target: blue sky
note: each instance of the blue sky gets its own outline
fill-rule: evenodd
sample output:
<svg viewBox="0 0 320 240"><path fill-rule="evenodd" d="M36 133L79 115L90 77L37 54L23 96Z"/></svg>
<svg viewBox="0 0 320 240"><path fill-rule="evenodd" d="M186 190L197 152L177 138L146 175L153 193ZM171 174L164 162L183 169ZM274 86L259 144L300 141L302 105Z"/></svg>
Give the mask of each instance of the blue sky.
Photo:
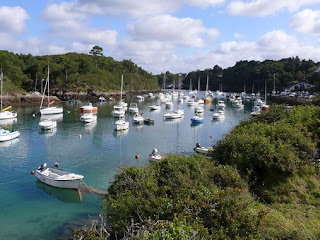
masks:
<svg viewBox="0 0 320 240"><path fill-rule="evenodd" d="M298 56L302 59L311 59L316 62L320 61L320 0L160 0L64 0L52 0L48 1L34 0L30 1L14 0L0 1L0 49L20 53L30 53L34 55L60 54L71 52L88 53L95 44L104 48L104 55L112 57L116 60L130 59L138 65L150 72L155 74L167 71L175 73L206 69L218 65L224 68L232 66L239 60L253 60L262 61L266 59L277 60L283 58Z"/></svg>

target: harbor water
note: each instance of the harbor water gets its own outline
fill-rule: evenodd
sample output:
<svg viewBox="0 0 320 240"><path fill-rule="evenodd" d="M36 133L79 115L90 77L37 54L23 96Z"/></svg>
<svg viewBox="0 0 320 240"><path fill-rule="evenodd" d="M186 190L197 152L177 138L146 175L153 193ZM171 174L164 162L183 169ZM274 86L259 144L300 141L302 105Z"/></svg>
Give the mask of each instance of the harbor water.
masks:
<svg viewBox="0 0 320 240"><path fill-rule="evenodd" d="M44 184L31 175L31 171L36 169L45 161L51 168L57 161L61 169L83 175L85 183L98 191L105 192L112 181L114 175L124 167L133 165L143 166L149 163L148 157L154 148L158 149L158 152L168 154L182 154L189 155L194 154L193 149L198 142L203 146L211 146L219 140L241 121L249 117L252 106L252 102L246 102L243 109L233 108L230 102L226 102L225 118L221 120L211 120L213 112L209 110L215 107L214 103L204 105L204 123L192 127L190 119L194 114L194 107L186 105L186 101L178 104L178 99L174 99L174 110L178 108L183 109L186 115L181 119L168 121L163 118L164 113L170 112L163 103L159 111L150 111L148 106L160 103L159 100L146 97L144 101L138 102L139 109L144 113L144 117L154 119L154 125L133 125L131 115L127 113L125 119L131 123L128 131L118 132L114 130L115 119L110 115L115 102L94 103L98 108L97 123L83 124L79 121L80 115L79 105L63 103L64 111L63 115L51 116L58 121L56 130L47 133L39 132L38 127L40 116L32 117L33 113L38 112L38 107L19 107L14 109L19 113L16 121L0 121L1 127L8 128L12 127L21 132L20 138L7 142L0 143L0 224L1 228L0 239L65 239L72 234L72 228L81 226L101 212L101 197L89 192L79 193L75 190L58 189ZM128 104L132 102L137 102L135 98L127 99ZM87 103L82 101L82 105ZM139 154L139 158L134 157Z"/></svg>

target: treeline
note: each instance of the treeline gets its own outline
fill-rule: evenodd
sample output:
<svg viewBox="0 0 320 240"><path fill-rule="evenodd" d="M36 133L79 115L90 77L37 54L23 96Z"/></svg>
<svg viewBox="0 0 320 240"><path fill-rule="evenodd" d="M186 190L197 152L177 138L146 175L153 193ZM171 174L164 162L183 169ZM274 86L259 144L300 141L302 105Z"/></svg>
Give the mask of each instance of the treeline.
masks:
<svg viewBox="0 0 320 240"><path fill-rule="evenodd" d="M120 91L120 86L121 74L124 74L124 90L158 89L157 79L130 60L116 61L110 57L101 56L95 57L86 54L70 53L58 55L42 56L33 56L30 54L16 54L6 51L0 51L0 63L4 76L4 80L9 82L5 86L10 86L12 91L22 89L28 91L41 90L41 80L47 78L48 62L50 69L50 88L53 92L62 91L75 91L76 86L83 91L91 90L110 91Z"/></svg>
<svg viewBox="0 0 320 240"><path fill-rule="evenodd" d="M211 160L198 156L171 156L159 162L143 167L127 167L115 176L104 201L105 221L101 226L96 225L90 230L76 230L74 239L237 239L320 239L320 164L319 160L320 134L320 106L299 106L289 110L282 106L273 106L268 113L263 114L256 118L245 121L235 128L222 140L215 144Z"/></svg>
<svg viewBox="0 0 320 240"><path fill-rule="evenodd" d="M191 72L187 74L175 74L168 72L166 74L166 86L173 84L174 79L176 84L181 80L183 88L189 89L190 79L192 80L192 88L195 89L198 85L198 80L200 77L200 84L203 91L206 87L206 83L207 75L209 78L209 90L220 90L234 92L240 92L246 90L246 92L264 92L264 84L267 83L267 91L270 92L273 90L274 81L275 79L275 86L277 91L282 91L286 88L290 87L295 84L301 82L307 82L316 85L315 91L320 91L320 73L315 73L315 71L320 65L320 63L316 63L311 60L301 60L297 57L294 58L286 58L278 61L266 60L262 62L258 61L240 61L235 64L235 66L224 69L216 65L211 69L199 70ZM163 82L163 74L157 75L157 76L160 87Z"/></svg>

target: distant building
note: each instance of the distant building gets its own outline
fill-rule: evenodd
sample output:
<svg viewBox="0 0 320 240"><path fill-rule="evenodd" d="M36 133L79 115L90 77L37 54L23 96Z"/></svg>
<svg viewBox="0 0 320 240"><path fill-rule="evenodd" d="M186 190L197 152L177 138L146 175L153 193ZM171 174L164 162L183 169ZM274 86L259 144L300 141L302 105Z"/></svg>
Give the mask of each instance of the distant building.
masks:
<svg viewBox="0 0 320 240"><path fill-rule="evenodd" d="M289 88L290 91L301 91L306 90L315 86L306 82L300 82L294 85Z"/></svg>

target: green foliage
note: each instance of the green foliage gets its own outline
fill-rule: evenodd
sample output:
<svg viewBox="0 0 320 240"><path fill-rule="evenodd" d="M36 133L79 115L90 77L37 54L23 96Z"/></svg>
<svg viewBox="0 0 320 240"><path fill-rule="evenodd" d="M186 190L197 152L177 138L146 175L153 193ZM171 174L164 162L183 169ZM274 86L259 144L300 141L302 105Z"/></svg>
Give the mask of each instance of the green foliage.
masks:
<svg viewBox="0 0 320 240"><path fill-rule="evenodd" d="M104 208L108 217L108 221L114 234L120 236L125 235L124 231L132 222L143 224L147 219L153 222L162 221L174 223L176 217L180 223L184 221L183 225L189 226L189 230L185 232L184 236L190 238L193 231L203 236L208 234L213 238L220 237L224 238L253 237L258 227L261 216L255 211L249 209L253 207L253 199L247 190L247 186L235 169L229 166L214 166L209 160L199 157L184 157L172 156L160 162L144 168L126 168L116 176L114 181L108 190L108 195L104 204ZM177 239L174 232L170 232L170 228L165 228L170 239ZM159 226L155 232L163 232Z"/></svg>
<svg viewBox="0 0 320 240"><path fill-rule="evenodd" d="M317 166L318 148L319 150L320 108L312 106L299 106L287 111L282 107L277 107L273 106L268 113L263 114L259 117L245 122L237 127L214 147L213 156L219 163L229 165L234 165L240 172L243 176L249 180L251 190L266 202L293 202L300 201L304 198L301 194L295 197L290 193L291 191L298 192L299 184L292 184L291 182L297 183L294 176L308 166L313 169ZM311 195L311 199L315 199Z"/></svg>
<svg viewBox="0 0 320 240"><path fill-rule="evenodd" d="M117 62L110 57L104 57L98 49L92 49L94 58L86 54L70 53L59 55L44 56L20 55L15 54L5 51L0 51L0 64L3 70L5 79L9 81L17 88L21 88L27 91L33 91L35 87L35 80L38 79L36 89L40 90L41 79L46 79L47 73L48 61L50 66L50 88L53 91L74 91L76 86L81 88L84 91L91 89L106 91L120 90L120 86L121 74L124 74L124 81L125 85L124 90L159 89L156 78L129 60L125 60L121 62ZM99 61L95 61L99 58Z"/></svg>

